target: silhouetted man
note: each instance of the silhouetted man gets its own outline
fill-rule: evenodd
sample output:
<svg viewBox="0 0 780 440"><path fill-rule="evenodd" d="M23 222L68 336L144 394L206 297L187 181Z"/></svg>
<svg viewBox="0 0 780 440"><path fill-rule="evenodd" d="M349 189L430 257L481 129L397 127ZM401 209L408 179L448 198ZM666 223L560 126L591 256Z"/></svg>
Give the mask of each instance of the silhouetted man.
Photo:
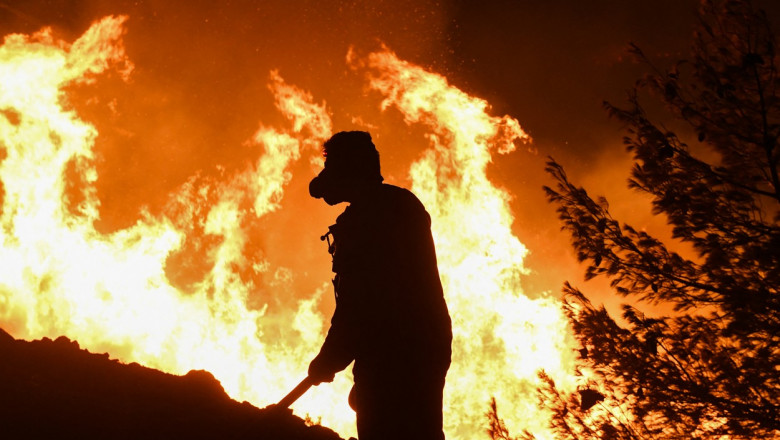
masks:
<svg viewBox="0 0 780 440"><path fill-rule="evenodd" d="M350 406L356 411L359 440L394 439L444 439L442 428L442 393L451 355L451 322L443 295L430 228L430 217L419 200L408 190L382 183L378 153L368 132L338 132L324 143L325 168L310 184L310 194L332 205L345 202L350 204L329 229L336 296L336 307L327 336L319 353L309 366L309 377L316 383L333 381L334 374L344 369L354 360L353 373L355 382L349 397Z"/></svg>

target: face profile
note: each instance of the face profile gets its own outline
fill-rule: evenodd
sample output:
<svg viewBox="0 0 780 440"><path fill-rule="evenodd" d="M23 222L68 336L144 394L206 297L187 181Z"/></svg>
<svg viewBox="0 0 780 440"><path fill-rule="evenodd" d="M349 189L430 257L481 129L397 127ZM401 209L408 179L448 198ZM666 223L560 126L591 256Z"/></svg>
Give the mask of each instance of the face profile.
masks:
<svg viewBox="0 0 780 440"><path fill-rule="evenodd" d="M379 186L383 180L380 172L379 155L368 133L359 131L338 132L323 144L323 153L326 159L324 169L310 182L309 189L310 195L315 198L321 198L331 206L344 202L353 202L362 195Z"/></svg>

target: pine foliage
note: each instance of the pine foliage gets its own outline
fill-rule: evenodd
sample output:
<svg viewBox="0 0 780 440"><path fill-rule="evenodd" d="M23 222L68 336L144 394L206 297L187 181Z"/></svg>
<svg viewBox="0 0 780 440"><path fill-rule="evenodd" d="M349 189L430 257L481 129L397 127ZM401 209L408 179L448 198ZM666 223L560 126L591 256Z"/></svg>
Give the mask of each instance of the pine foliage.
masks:
<svg viewBox="0 0 780 440"><path fill-rule="evenodd" d="M689 255L672 251L668 243L611 217L606 200L591 198L584 188L571 184L562 166L550 159L547 170L558 183L554 188L544 187L550 202L556 205L564 229L569 232L579 259L587 265L586 278L606 276L617 293L631 300L633 305L623 305L622 319L616 321L604 308L592 304L582 292L567 283L564 288L566 312L582 348L579 370L584 382L579 394L567 395L559 391L551 379L542 373L541 403L553 411L553 430L562 438L626 439L665 438L780 438L780 202L780 179L778 175L780 124L780 94L774 36L765 14L746 1L703 2L691 57L664 71L654 68L638 47L632 47L636 56L647 62L653 72L638 82L625 108L604 103L608 113L628 127L624 142L635 161L628 186L651 197L653 213L667 218L673 237L694 249ZM662 101L681 127L682 137L653 121L640 103L641 90L649 90ZM642 303L656 304L669 311L665 316L648 316L640 310Z"/></svg>

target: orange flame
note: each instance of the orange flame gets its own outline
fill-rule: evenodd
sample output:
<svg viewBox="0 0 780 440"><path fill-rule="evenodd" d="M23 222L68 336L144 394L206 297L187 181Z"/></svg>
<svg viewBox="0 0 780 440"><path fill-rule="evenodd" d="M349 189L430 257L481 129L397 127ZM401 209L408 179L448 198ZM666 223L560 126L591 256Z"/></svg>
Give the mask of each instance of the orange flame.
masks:
<svg viewBox="0 0 780 440"><path fill-rule="evenodd" d="M246 144L264 149L258 159L244 170L217 183L195 176L172 197L165 215L143 214L134 226L105 235L93 228L101 207L93 186L99 177L92 161L97 130L66 108L63 87L74 82L84 82L113 67L126 79L134 68L121 46L125 17L105 17L71 45L54 39L47 28L31 36L8 35L0 49L0 142L6 155L0 163L2 190L0 254L0 324L22 339L67 334L92 351L107 351L127 362L136 362L178 374L195 368L210 370L231 396L263 406L278 399L299 380L323 338L327 319L317 307L329 284L308 295L299 294L290 306L270 314L269 300L249 301L256 291L269 292L290 284L291 269L271 266L266 255L251 246L258 221L281 208L285 190L293 176L293 165L305 156L311 161L310 175L322 164L318 146L332 133L332 122L325 104L317 104L309 93L286 83L277 71L271 72L269 85L277 108L293 126L286 130L261 125ZM536 369L543 368L560 383L570 386L570 343L564 319L554 298L530 299L523 294L520 279L527 250L511 231L510 195L490 182L485 174L493 153L507 154L529 139L515 118L490 116L488 104L449 85L445 78L403 61L386 49L361 58L350 50L347 64L367 75L370 87L383 96L382 109L398 109L407 123L427 126L430 146L409 169L413 189L431 213L441 272L454 326L453 364L445 392L445 425L449 438L467 439L483 437L488 398L495 395L511 429L546 433L546 419L533 394ZM300 399L294 407L347 436L354 435L354 415L345 404L351 377L342 373L333 384L320 386ZM170 280L165 262L191 248L200 250L207 262L205 272L185 291ZM66 174L75 169L84 183L79 199L68 200Z"/></svg>

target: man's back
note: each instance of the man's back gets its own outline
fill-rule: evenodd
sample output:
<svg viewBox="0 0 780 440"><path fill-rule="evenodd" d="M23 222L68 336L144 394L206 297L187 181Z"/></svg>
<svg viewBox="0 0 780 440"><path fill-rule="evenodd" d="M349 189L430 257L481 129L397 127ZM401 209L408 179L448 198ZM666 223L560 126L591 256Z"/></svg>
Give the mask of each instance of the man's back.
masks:
<svg viewBox="0 0 780 440"><path fill-rule="evenodd" d="M430 218L420 201L408 190L384 184L359 201L352 204L338 219L334 229L334 245L333 270L337 273L336 288L340 300L354 313L359 332L356 360L391 360L399 359L449 363L451 334L451 325L439 277L434 246L430 230Z"/></svg>

